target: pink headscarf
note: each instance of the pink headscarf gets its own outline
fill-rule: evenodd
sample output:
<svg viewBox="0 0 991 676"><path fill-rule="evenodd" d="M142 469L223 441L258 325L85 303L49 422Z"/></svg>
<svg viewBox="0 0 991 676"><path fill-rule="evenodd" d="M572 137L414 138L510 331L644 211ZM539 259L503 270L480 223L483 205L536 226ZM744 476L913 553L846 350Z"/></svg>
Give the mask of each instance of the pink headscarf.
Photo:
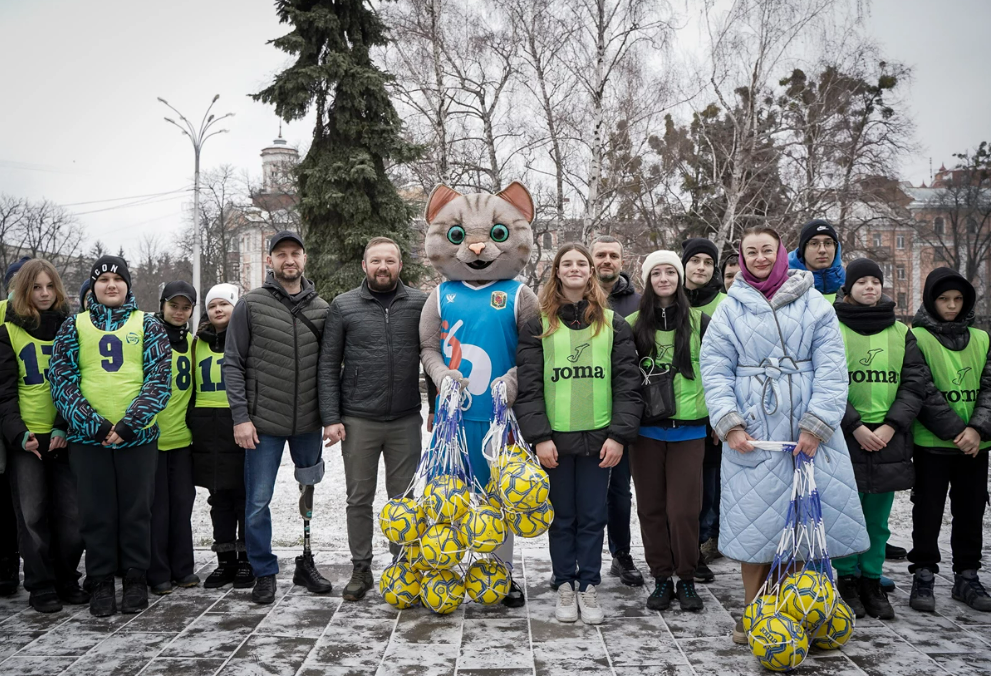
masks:
<svg viewBox="0 0 991 676"><path fill-rule="evenodd" d="M739 257L741 262L740 274L747 283L762 293L769 301L775 294L788 278L788 254L786 248L780 241L776 260L768 277L762 280L757 279L746 267L743 251L743 244L741 240L739 251Z"/></svg>

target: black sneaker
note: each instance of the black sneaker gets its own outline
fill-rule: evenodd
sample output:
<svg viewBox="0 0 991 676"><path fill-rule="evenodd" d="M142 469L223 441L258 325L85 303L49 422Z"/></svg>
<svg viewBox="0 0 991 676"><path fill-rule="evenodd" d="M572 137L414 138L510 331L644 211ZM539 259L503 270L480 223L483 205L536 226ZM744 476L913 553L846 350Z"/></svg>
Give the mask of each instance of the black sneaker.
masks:
<svg viewBox="0 0 991 676"><path fill-rule="evenodd" d="M171 594L173 590L173 585L171 581L166 581L166 582L150 585L149 586L149 591L153 594L160 596Z"/></svg>
<svg viewBox="0 0 991 676"><path fill-rule="evenodd" d="M923 612L935 612L935 607L934 586L935 578L934 573L930 570L926 568L921 568L915 571L909 602L910 606L915 610Z"/></svg>
<svg viewBox="0 0 991 676"><path fill-rule="evenodd" d="M322 576L316 566L312 553L305 553L295 558L296 565L293 580L293 584L306 587L311 593L322 594L328 593L332 591L332 583Z"/></svg>
<svg viewBox="0 0 991 676"><path fill-rule="evenodd" d="M632 558L628 552L618 552L613 558L610 570L610 574L619 578L622 584L629 586L643 586L644 582L643 576L634 564Z"/></svg>
<svg viewBox="0 0 991 676"><path fill-rule="evenodd" d="M863 602L860 596L859 581L855 576L849 575L837 577L837 589L843 601L846 602L854 613L857 619L863 618L866 614L866 610Z"/></svg>
<svg viewBox="0 0 991 676"><path fill-rule="evenodd" d="M975 610L982 612L991 612L991 598L979 580L976 570L967 570L955 575L955 580L952 592L952 598L965 603Z"/></svg>
<svg viewBox="0 0 991 676"><path fill-rule="evenodd" d="M701 554L694 573L694 580L703 583L708 583L714 581L715 577L714 574L705 562Z"/></svg>
<svg viewBox="0 0 991 676"><path fill-rule="evenodd" d="M63 606L54 588L47 588L30 592L29 601L29 605L37 611L41 613L54 613L62 610Z"/></svg>
<svg viewBox="0 0 991 676"><path fill-rule="evenodd" d="M132 568L127 570L123 583L123 592L121 608L121 612L127 614L135 614L140 612L148 607L148 587L144 571Z"/></svg>
<svg viewBox="0 0 991 676"><path fill-rule="evenodd" d="M374 581L370 568L366 566L356 565L353 569L351 579L345 587L342 596L345 601L359 601L365 596L367 591L373 587Z"/></svg>
<svg viewBox="0 0 991 676"><path fill-rule="evenodd" d="M90 594L82 589L79 585L77 581L67 583L57 586L57 593L59 598L64 604L75 605L80 605L88 603L90 599Z"/></svg>
<svg viewBox="0 0 991 676"><path fill-rule="evenodd" d="M90 614L96 617L105 617L113 615L117 612L115 596L115 577L111 575L98 582L91 582L87 577L87 583L90 587L91 592L90 605Z"/></svg>
<svg viewBox="0 0 991 676"><path fill-rule="evenodd" d="M702 610L704 606L703 602L696 592L695 588L695 584L693 580L678 580L676 587L676 594L682 611L695 611Z"/></svg>
<svg viewBox="0 0 991 676"><path fill-rule="evenodd" d="M194 588L200 585L201 580L197 574L191 574L173 581L174 585L183 588Z"/></svg>
<svg viewBox="0 0 991 676"><path fill-rule="evenodd" d="M238 589L248 589L254 587L256 579L252 567L245 557L244 559L239 558L237 562L236 574L233 581L233 588Z"/></svg>
<svg viewBox="0 0 991 676"><path fill-rule="evenodd" d="M516 581L511 578L510 581L510 589L506 596L501 603L505 606L511 608L516 608L523 607L526 602L524 591Z"/></svg>
<svg viewBox="0 0 991 676"><path fill-rule="evenodd" d="M204 588L211 589L221 588L234 582L238 570L238 566L236 560L232 563L228 562L221 562L218 566L207 578L203 584Z"/></svg>
<svg viewBox="0 0 991 676"><path fill-rule="evenodd" d="M19 576L20 560L18 556L0 557L0 596L8 596L13 595L17 591L19 584Z"/></svg>
<svg viewBox="0 0 991 676"><path fill-rule="evenodd" d="M660 578L655 578L655 588L647 600L647 608L653 610L667 610L670 606L674 597L674 586L671 578Z"/></svg>
<svg viewBox="0 0 991 676"><path fill-rule="evenodd" d="M904 548L896 546L890 544L886 544L885 549L885 558L888 560L903 560L907 558L907 550Z"/></svg>
<svg viewBox="0 0 991 676"><path fill-rule="evenodd" d="M895 614L886 594L881 587L879 580L865 577L861 577L859 587L860 597L867 614L873 617L884 620L894 619Z"/></svg>
<svg viewBox="0 0 991 676"><path fill-rule="evenodd" d="M257 577L251 596L253 602L260 604L270 604L274 602L277 587L276 580L275 574Z"/></svg>

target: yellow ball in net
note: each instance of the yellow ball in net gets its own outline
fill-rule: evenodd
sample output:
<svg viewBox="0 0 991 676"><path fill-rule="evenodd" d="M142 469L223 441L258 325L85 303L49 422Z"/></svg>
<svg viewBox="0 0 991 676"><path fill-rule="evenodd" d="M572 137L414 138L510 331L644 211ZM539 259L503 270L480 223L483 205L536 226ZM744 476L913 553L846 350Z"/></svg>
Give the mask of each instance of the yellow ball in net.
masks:
<svg viewBox="0 0 991 676"><path fill-rule="evenodd" d="M465 593L465 588L460 576L449 570L438 570L425 573L421 583L421 600L426 607L438 614L448 614L455 611L463 601Z"/></svg>

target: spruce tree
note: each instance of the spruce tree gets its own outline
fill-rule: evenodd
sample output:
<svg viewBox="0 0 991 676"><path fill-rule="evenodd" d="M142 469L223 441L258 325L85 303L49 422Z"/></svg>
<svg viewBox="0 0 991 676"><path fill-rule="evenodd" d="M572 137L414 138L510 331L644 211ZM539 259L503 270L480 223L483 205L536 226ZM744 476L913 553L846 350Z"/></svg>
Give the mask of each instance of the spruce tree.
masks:
<svg viewBox="0 0 991 676"><path fill-rule="evenodd" d="M419 270L409 256L413 243L412 210L401 198L386 172L387 165L412 161L419 150L402 139L402 124L385 88L391 77L374 64L369 50L388 43L385 26L364 0L278 0L275 5L280 22L292 26L291 32L270 42L296 60L253 98L274 105L278 116L287 122L303 118L313 106L316 116L312 145L297 170L300 215L304 225L308 259L306 276L313 280L322 296L327 300L358 285L363 278L360 264L365 244L374 236L389 236L399 243L404 256L403 280L414 280Z"/></svg>

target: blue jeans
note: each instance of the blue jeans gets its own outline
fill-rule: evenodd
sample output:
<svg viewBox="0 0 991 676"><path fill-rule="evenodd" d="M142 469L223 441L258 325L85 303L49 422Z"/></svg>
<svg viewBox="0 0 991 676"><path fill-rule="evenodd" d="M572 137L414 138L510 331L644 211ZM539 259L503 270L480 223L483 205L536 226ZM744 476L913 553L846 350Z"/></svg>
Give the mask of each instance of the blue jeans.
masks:
<svg viewBox="0 0 991 676"><path fill-rule="evenodd" d="M259 442L254 450L246 450L244 472L246 496L245 507L246 533L246 544L249 561L256 576L274 575L279 572L278 558L272 553L272 526L270 505L284 448L288 441L292 458L296 467L295 478L301 484L312 485L319 483L323 476L324 466L322 459L322 430L291 436L259 435Z"/></svg>

